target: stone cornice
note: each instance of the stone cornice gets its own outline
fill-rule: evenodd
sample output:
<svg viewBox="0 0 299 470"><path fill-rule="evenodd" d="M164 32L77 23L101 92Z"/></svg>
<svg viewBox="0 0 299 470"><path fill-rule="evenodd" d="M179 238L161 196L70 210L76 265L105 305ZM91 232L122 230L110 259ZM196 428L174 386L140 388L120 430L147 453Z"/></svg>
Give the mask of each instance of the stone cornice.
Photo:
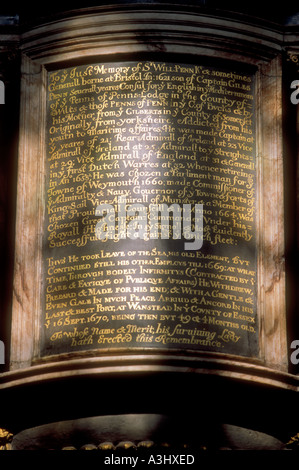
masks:
<svg viewBox="0 0 299 470"><path fill-rule="evenodd" d="M152 52L174 52L178 53L189 48L190 54L197 53L211 55L211 49L227 58L246 61L252 63L263 60L268 61L281 51L283 43L283 30L276 25L250 23L247 17L241 15L227 16L203 13L200 9L163 5L154 6L144 5L118 6L91 8L68 12L64 15L60 15L52 20L23 32L21 36L21 50L27 54L31 59L40 61L45 64L55 61L75 60L79 53L81 58L91 56L118 53L147 51Z"/></svg>

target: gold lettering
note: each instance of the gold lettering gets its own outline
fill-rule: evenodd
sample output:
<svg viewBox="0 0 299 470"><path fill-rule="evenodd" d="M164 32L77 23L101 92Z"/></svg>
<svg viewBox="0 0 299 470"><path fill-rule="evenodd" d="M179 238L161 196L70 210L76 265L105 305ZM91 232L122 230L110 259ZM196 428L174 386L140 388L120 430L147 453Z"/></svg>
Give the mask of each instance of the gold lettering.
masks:
<svg viewBox="0 0 299 470"><path fill-rule="evenodd" d="M254 351L247 340L256 337L255 293L256 275L255 252L255 171L253 116L253 78L250 74L197 65L145 61L125 63L84 65L48 72L46 204L44 282L45 286L44 312L45 340L43 354L81 349L123 347L157 347L203 349L244 354ZM181 247L162 249L158 242L153 249L148 239L136 244L123 240L99 241L95 234L95 227L99 219L95 214L96 207L102 203L116 207L119 195L126 196L127 205L141 203L147 207L151 204L203 204L204 245L201 251L184 251ZM115 214L116 225L120 223L119 215ZM135 220L131 215L125 222Z"/></svg>

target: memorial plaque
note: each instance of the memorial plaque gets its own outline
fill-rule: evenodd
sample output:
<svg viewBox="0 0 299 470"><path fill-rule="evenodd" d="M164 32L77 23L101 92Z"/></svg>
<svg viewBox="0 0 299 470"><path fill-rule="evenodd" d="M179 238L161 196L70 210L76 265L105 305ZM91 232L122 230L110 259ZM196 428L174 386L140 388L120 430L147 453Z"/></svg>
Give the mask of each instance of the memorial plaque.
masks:
<svg viewBox="0 0 299 470"><path fill-rule="evenodd" d="M148 61L75 66L48 73L47 109L46 196L43 266L43 316L41 324L41 356L95 349L149 349L211 351L253 357L259 354L256 290L256 187L254 109L254 76L248 72L194 64L176 64ZM179 237L172 225L179 219L177 227L183 227L184 221L174 210L168 239L151 236L150 210L160 204L192 207L191 234L196 232L195 206L203 205L203 244L198 248L195 240L184 238L183 228ZM106 227L107 237L101 240L95 231L99 227ZM115 226L113 238L108 236L109 229L108 218ZM107 217L96 211L99 206L106 207ZM135 232L136 238L128 236L129 230Z"/></svg>

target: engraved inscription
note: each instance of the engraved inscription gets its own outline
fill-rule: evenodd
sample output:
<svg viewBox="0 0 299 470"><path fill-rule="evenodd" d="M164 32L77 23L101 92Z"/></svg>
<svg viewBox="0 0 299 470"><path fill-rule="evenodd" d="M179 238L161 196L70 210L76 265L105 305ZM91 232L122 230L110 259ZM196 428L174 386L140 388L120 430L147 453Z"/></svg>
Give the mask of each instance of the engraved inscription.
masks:
<svg viewBox="0 0 299 470"><path fill-rule="evenodd" d="M254 77L248 73L190 64L172 64L148 61L77 66L48 73L46 204L43 281L44 285L43 314L41 329L41 356L81 350L115 348L157 348L199 351L204 350L250 356L258 355L258 321L256 307L256 283L255 196L256 186L254 116ZM148 208L150 204L203 204L204 247L196 251L184 250L183 240L97 240L95 227L99 219L95 214L96 207L101 203L117 206L119 195L125 195L127 204L141 203ZM127 222L135 221L132 213Z"/></svg>

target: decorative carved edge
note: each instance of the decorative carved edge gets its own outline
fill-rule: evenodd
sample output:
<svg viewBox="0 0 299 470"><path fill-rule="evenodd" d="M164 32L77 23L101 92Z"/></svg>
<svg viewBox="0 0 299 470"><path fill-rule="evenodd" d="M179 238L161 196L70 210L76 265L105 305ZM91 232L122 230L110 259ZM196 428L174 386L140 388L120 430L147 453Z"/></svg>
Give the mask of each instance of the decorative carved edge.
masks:
<svg viewBox="0 0 299 470"><path fill-rule="evenodd" d="M258 64L262 61L267 62L273 59L280 52L283 41L283 34L275 29L263 28L258 28L253 24L241 21L236 21L232 18L224 18L193 11L177 10L175 6L170 9L158 9L128 8L124 11L117 5L107 10L103 6L91 9L83 9L75 11L73 15L65 14L58 20L48 21L24 32L21 36L21 49L28 57L41 63L50 65L54 62L63 63L67 60L76 60L79 56L83 58L93 57L100 55L147 51L184 53L187 47L191 53L214 56L214 51L218 51L224 58L249 63ZM253 40L258 36L258 41Z"/></svg>
<svg viewBox="0 0 299 470"><path fill-rule="evenodd" d="M132 441L127 441L125 440L118 443L114 443L109 441L105 441L98 444L97 445L93 443L86 444L78 448L72 445L63 447L61 450L81 450L96 450L108 453L114 452L119 453L134 451L146 452L147 451L158 451L160 452L169 450L170 451L175 447L177 450L177 445L175 446L168 442L156 443L150 440L141 441L137 443ZM204 444L200 444L197 446L186 444L181 444L179 449L189 451L208 450L208 447Z"/></svg>
<svg viewBox="0 0 299 470"><path fill-rule="evenodd" d="M295 434L297 435L292 436L286 444L285 447L288 450L299 450L299 433Z"/></svg>
<svg viewBox="0 0 299 470"><path fill-rule="evenodd" d="M291 51L286 51L287 62L291 62L297 67L299 73L299 51L296 53L295 53Z"/></svg>
<svg viewBox="0 0 299 470"><path fill-rule="evenodd" d="M73 377L80 378L85 377L98 378L112 376L139 374L166 373L185 373L186 370L195 374L202 374L215 375L250 382L262 383L283 390L299 391L299 377L279 370L248 362L248 358L242 362L238 359L233 360L229 357L217 357L213 355L207 354L196 357L180 356L175 356L168 354L155 354L135 354L122 356L118 355L99 357L87 357L44 364L33 365L29 367L12 370L4 373L0 377L0 390L26 385L31 386L37 383L54 380L58 381Z"/></svg>
<svg viewBox="0 0 299 470"><path fill-rule="evenodd" d="M0 428L0 451L5 450L12 450L12 448L11 443L14 435L7 430L3 428Z"/></svg>

